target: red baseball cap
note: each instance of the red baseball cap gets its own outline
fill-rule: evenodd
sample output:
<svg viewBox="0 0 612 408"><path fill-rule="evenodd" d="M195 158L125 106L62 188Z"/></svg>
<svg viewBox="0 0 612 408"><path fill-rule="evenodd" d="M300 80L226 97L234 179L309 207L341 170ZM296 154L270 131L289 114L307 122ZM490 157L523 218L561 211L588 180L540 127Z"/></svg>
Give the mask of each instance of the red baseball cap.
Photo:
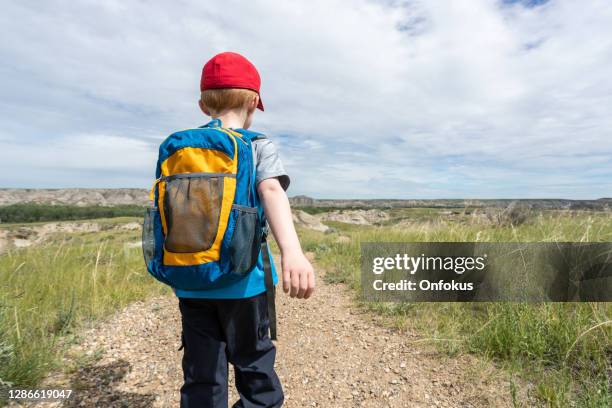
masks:
<svg viewBox="0 0 612 408"><path fill-rule="evenodd" d="M261 79L257 70L251 62L243 56L237 53L231 52L223 52L212 57L203 67L200 85L200 90L227 88L236 88L254 90L259 96L259 102L257 107L264 112L264 108L260 94Z"/></svg>

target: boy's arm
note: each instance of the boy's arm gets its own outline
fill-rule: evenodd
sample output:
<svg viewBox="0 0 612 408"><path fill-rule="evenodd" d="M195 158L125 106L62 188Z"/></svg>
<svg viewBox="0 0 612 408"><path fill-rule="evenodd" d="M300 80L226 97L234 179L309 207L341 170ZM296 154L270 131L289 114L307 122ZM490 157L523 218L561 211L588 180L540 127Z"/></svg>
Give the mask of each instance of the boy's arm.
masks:
<svg viewBox="0 0 612 408"><path fill-rule="evenodd" d="M292 297L309 299L315 287L315 279L313 267L303 253L294 226L289 201L277 178L270 178L262 181L258 184L257 188L269 225L281 252L283 290Z"/></svg>

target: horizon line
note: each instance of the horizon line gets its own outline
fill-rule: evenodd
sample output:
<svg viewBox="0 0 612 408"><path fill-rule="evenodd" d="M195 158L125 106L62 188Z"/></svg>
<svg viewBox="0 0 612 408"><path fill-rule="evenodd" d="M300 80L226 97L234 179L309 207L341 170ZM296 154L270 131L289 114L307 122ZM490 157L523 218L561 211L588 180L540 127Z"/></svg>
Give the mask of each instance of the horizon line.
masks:
<svg viewBox="0 0 612 408"><path fill-rule="evenodd" d="M543 197L536 198L516 197L507 197L485 198L472 197L450 198L389 198L385 197L369 198L336 198L330 197L320 198L314 197L304 194L296 194L298 195L288 196L290 199L303 197L307 199L320 200L349 201L367 201L376 200L399 201L437 201L466 200L480 200L484 201L499 200L555 200L578 201L587 201L612 200L612 197L584 198ZM139 187L111 187L107 188L101 187L0 187L0 191L5 190L138 190L149 191L149 188Z"/></svg>

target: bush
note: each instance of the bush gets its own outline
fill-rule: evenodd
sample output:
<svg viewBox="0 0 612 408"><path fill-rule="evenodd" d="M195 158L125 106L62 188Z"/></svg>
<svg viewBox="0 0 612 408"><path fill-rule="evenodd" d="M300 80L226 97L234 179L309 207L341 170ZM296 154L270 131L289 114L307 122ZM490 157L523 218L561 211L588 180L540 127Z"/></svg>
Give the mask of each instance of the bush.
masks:
<svg viewBox="0 0 612 408"><path fill-rule="evenodd" d="M533 211L530 206L513 200L506 208L502 209L488 208L486 212L487 217L494 225L502 227L509 226L513 226L515 227L524 223L532 217Z"/></svg>

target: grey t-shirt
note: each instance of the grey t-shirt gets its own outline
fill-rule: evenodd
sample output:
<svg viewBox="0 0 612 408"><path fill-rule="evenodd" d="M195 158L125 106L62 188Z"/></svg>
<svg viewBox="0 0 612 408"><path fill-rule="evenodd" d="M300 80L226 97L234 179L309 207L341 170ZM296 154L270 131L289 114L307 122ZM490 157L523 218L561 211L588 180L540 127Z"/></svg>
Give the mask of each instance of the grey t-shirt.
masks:
<svg viewBox="0 0 612 408"><path fill-rule="evenodd" d="M283 189L286 191L290 183L290 179L280 159L275 145L268 138L253 140L253 154L256 167L256 180L257 184L266 179L277 177Z"/></svg>

